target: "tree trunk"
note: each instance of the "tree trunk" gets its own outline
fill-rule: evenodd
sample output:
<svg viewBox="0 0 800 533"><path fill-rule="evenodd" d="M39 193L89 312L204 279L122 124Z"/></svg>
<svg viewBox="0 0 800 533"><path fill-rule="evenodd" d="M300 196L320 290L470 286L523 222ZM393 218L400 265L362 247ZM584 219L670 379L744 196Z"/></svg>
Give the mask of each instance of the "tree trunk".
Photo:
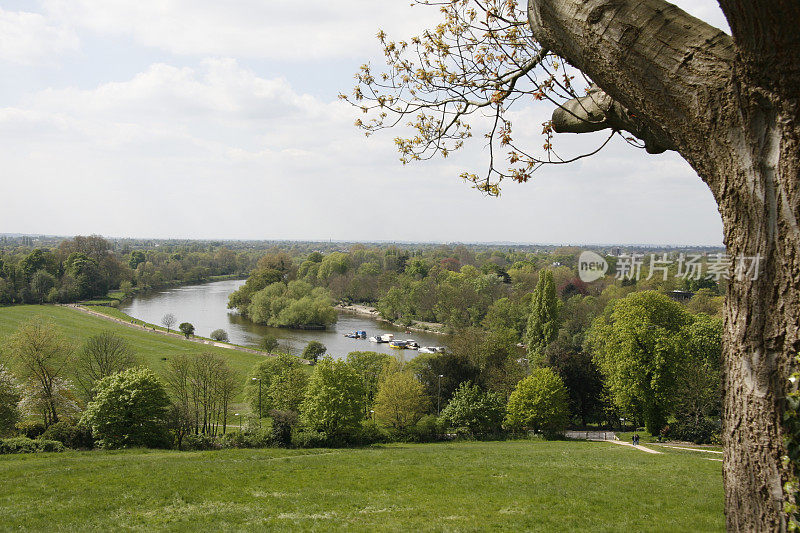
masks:
<svg viewBox="0 0 800 533"><path fill-rule="evenodd" d="M752 1L722 0L721 5L732 27L733 38L661 0L529 0L529 19L535 38L585 73L629 115L641 121L640 128L659 144L677 150L708 184L718 204L724 225L725 241L732 266L725 311L724 358L724 470L727 528L737 531L785 531L783 485L793 471L780 460L785 453L782 422L788 379L800 346L800 195L798 188L800 154L800 3L795 0ZM739 280L733 268L741 257L760 257L758 279L744 272ZM566 124L562 131L580 132L583 128Z"/></svg>

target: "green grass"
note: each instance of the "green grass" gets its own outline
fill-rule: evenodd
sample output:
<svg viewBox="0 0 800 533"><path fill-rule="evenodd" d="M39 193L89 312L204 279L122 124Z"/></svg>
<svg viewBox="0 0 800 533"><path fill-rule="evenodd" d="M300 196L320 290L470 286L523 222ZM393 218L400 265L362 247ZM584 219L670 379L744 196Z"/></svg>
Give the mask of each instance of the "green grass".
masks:
<svg viewBox="0 0 800 533"><path fill-rule="evenodd" d="M207 530L476 531L720 531L724 529L721 463L681 454L652 455L609 443L513 441L398 445L376 448L340 450L228 450L213 452L132 451L116 452L78 452L24 456L0 456L0 530Z"/></svg>
<svg viewBox="0 0 800 533"><path fill-rule="evenodd" d="M213 353L225 359L243 378L249 374L254 364L264 357L234 350L201 345L182 339L135 329L84 313L73 308L47 305L18 305L16 306L0 307L0 344L3 338L13 333L24 322L37 315L52 320L75 345L80 346L87 338L104 330L111 330L129 342L131 346L142 362L162 376L171 358L179 354L189 354L207 352ZM130 317L110 307L95 307L91 309L101 309L108 314L129 321Z"/></svg>

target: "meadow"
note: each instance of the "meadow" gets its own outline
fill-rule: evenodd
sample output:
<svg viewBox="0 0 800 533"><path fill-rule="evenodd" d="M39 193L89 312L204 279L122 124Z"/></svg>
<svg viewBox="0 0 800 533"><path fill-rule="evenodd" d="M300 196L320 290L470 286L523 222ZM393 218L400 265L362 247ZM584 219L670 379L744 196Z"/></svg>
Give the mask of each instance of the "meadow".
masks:
<svg viewBox="0 0 800 533"><path fill-rule="evenodd" d="M158 374L163 375L171 358L179 354L212 353L226 359L232 368L239 373L243 380L251 371L254 364L263 358L259 355L235 350L203 345L187 341L181 338L158 334L125 326L99 317L90 315L70 307L47 305L14 305L0 308L0 342L15 331L22 323L38 315L55 323L61 330L65 337L78 347L89 337L97 334L104 330L111 330L127 341L142 363ZM130 320L126 315L120 313L119 318ZM0 349L0 362L4 358Z"/></svg>
<svg viewBox="0 0 800 533"><path fill-rule="evenodd" d="M671 451L655 456L634 449L603 442L522 440L499 442L464 442L425 444L399 444L368 448L298 450L276 449L187 452L143 450L77 452L0 457L0 530L24 529L37 530L212 530L469 531L479 530L528 531L720 531L724 529L721 464L700 453Z"/></svg>

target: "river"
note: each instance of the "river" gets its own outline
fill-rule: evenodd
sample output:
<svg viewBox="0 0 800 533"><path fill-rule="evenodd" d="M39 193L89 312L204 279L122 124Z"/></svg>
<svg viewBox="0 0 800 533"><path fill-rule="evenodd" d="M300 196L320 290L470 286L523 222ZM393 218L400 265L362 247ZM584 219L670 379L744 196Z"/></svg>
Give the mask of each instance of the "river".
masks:
<svg viewBox="0 0 800 533"><path fill-rule="evenodd" d="M269 327L256 324L227 309L228 295L244 284L244 280L228 280L180 287L138 295L120 306L120 310L137 319L159 325L163 316L171 312L176 318L176 326L182 322L193 323L197 335L208 337L213 330L221 328L227 332L232 343L256 347L267 333L278 339L282 347L288 347L292 353L299 355L308 342L315 340L325 345L332 356L342 358L352 351L376 351L401 356L406 360L415 356L417 352L412 350L392 350L385 344L378 344L367 341L347 338L344 334L363 329L370 336L392 333L399 339L413 339L423 346L444 346L446 336L414 331L407 334L385 322L347 312L339 312L338 321L326 330L295 330Z"/></svg>

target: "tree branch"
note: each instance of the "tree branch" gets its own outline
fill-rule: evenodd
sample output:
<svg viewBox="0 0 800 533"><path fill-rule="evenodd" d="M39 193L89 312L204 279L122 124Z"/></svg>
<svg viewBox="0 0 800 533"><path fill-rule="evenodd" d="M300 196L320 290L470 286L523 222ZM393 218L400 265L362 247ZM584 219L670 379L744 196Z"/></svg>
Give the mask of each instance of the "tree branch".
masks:
<svg viewBox="0 0 800 533"><path fill-rule="evenodd" d="M589 76L611 100L605 104L609 112L602 112L609 128L613 119L618 127L641 137L650 150L676 149L691 161L691 152L699 150L698 142L709 129L713 118L708 115L720 106L710 104L710 100L720 98L729 80L734 57L734 46L731 37L663 0L528 0L528 17L534 36L541 45L552 50ZM566 128L569 121L563 116L570 111L556 111ZM577 108L588 103L574 101L571 105ZM599 109L594 109L595 118L600 118ZM637 124L627 124L632 116Z"/></svg>

